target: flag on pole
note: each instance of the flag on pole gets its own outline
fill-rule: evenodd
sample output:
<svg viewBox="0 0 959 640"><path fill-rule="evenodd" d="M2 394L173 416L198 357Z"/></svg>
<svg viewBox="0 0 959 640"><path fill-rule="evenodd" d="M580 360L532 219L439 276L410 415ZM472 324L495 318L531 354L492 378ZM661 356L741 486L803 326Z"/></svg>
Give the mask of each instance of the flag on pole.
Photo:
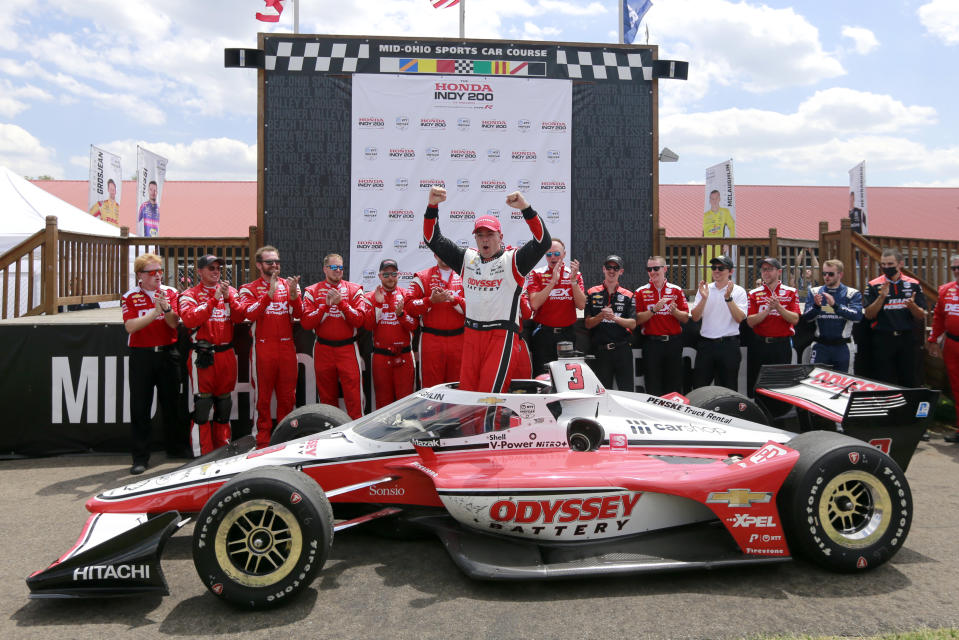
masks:
<svg viewBox="0 0 959 640"><path fill-rule="evenodd" d="M460 0L429 0L433 6L433 7L438 9L443 8L447 8L455 6L459 4Z"/></svg>
<svg viewBox="0 0 959 640"><path fill-rule="evenodd" d="M646 12L651 8L652 4L651 0L623 0L623 31L624 43L631 44L634 42L637 33L642 19Z"/></svg>
<svg viewBox="0 0 959 640"><path fill-rule="evenodd" d="M276 15L256 13L256 19L265 22L279 22L281 14L283 10L282 2L285 0L264 0L266 7L268 8L273 7L276 11Z"/></svg>

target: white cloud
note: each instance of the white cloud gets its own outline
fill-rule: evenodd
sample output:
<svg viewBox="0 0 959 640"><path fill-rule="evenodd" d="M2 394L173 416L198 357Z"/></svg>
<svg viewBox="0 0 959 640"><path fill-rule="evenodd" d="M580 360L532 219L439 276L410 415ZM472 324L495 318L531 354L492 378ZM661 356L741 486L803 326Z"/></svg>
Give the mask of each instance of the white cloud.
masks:
<svg viewBox="0 0 959 640"><path fill-rule="evenodd" d="M518 38L524 40L544 40L556 37L560 32L560 30L552 27L540 27L532 22L526 21L523 26L523 32Z"/></svg>
<svg viewBox="0 0 959 640"><path fill-rule="evenodd" d="M32 85L15 86L6 79L0 79L0 116L10 118L14 117L31 106L22 100L28 100L49 101L52 96L47 92L39 88Z"/></svg>
<svg viewBox="0 0 959 640"><path fill-rule="evenodd" d="M875 35L871 30L862 27L842 26L842 36L852 40L855 51L861 55L865 55L873 51L879 46L879 42Z"/></svg>
<svg viewBox="0 0 959 640"><path fill-rule="evenodd" d="M954 45L959 44L959 4L954 0L932 0L918 9L917 14L922 25L933 35L940 39L947 45Z"/></svg>
<svg viewBox="0 0 959 640"><path fill-rule="evenodd" d="M50 175L54 177L59 177L63 175L62 168L54 161L55 151L48 147L43 146L39 140L23 128L16 125L0 123L0 165L5 166L19 175L29 176Z"/></svg>
<svg viewBox="0 0 959 640"><path fill-rule="evenodd" d="M608 11L606 6L597 2L592 2L585 6L569 2L558 0L540 0L537 4L544 12L560 13L561 14L575 16L589 16L599 14L604 14Z"/></svg>
<svg viewBox="0 0 959 640"><path fill-rule="evenodd" d="M137 145L145 148L168 159L167 179L174 180L255 180L257 163L256 145L229 138L208 138L194 140L188 143L171 143L159 141L149 141L127 139L94 144L124 158L124 175L132 175L135 170ZM83 169L89 166L89 156L83 155L70 157L70 164Z"/></svg>

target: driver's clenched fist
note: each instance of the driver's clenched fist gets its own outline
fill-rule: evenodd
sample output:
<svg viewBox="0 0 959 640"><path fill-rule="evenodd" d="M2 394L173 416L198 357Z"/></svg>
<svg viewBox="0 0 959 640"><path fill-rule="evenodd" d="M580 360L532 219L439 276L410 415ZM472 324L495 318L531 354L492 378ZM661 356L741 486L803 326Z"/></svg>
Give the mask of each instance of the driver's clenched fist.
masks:
<svg viewBox="0 0 959 640"><path fill-rule="evenodd" d="M518 190L506 196L506 204L511 207L517 209L522 210L526 209L529 205L522 194Z"/></svg>
<svg viewBox="0 0 959 640"><path fill-rule="evenodd" d="M435 186L431 188L429 195L429 206L436 206L440 203L446 200L447 196L446 188L438 187Z"/></svg>

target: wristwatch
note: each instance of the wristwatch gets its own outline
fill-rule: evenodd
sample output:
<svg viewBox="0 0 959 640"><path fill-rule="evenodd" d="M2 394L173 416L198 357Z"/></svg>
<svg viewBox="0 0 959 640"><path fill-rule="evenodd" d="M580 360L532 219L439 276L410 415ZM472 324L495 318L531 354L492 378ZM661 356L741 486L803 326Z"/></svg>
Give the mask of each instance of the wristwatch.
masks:
<svg viewBox="0 0 959 640"><path fill-rule="evenodd" d="M730 297L725 297L724 299L727 303L732 301L734 300Z"/></svg>

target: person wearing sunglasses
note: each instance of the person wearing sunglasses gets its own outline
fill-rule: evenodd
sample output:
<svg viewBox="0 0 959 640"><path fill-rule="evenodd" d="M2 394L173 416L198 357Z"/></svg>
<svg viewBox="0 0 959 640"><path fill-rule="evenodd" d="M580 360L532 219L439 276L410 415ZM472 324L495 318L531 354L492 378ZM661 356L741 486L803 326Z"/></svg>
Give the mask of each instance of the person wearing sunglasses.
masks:
<svg viewBox="0 0 959 640"><path fill-rule="evenodd" d="M411 283L407 300L407 313L420 319L419 357L421 386L427 388L435 385L458 380L462 359L465 310L464 292L461 276L436 255L436 266L416 273Z"/></svg>
<svg viewBox="0 0 959 640"><path fill-rule="evenodd" d="M165 446L169 455L177 457L186 456L186 431L177 419L178 374L174 352L177 339L178 313L178 298L176 290L162 284L163 272L161 257L147 252L137 257L133 264L138 284L121 297L122 315L130 349L129 371L132 464L130 474L141 475L148 467L150 458L151 410L155 389L162 419Z"/></svg>
<svg viewBox="0 0 959 640"><path fill-rule="evenodd" d="M746 321L756 335L747 349L747 395L752 398L755 394L754 389L761 366L768 364L788 364L792 362L793 353L792 340L800 315L797 290L781 281L782 265L777 258L767 257L760 262L760 271L762 284L749 292L749 301ZM786 406L775 406L773 410L776 415ZM772 406L771 400L766 406Z"/></svg>
<svg viewBox="0 0 959 640"><path fill-rule="evenodd" d="M915 387L919 384L917 348L921 343L918 337L924 328L927 303L920 284L917 280L902 273L904 258L899 249L887 248L881 252L880 265L883 275L871 280L863 296L864 316L872 331L870 355L875 378L885 382L906 387Z"/></svg>
<svg viewBox="0 0 959 640"><path fill-rule="evenodd" d="M719 255L710 260L712 282L708 285L701 280L690 314L693 321L701 321L700 336L696 349L696 359L693 374L693 389L714 384L732 389L739 389L739 373L742 359L740 339L740 324L746 317L748 302L746 290L733 282L734 262L728 255Z"/></svg>
<svg viewBox="0 0 959 640"><path fill-rule="evenodd" d="M367 314L366 327L373 335L373 352L371 360L371 368L375 408L379 409L412 393L415 382L415 366L411 351L412 335L418 324L417 320L405 312L406 291L398 286L398 264L393 258L381 261L379 268L380 285L366 294L367 306L372 310Z"/></svg>
<svg viewBox="0 0 959 640"><path fill-rule="evenodd" d="M237 380L237 358L233 346L234 324L242 321L243 315L238 293L221 275L226 261L209 253L197 261L197 273L201 283L179 294L180 315L184 325L192 331L192 347L187 366L194 406L191 430L191 446L195 455L204 455L229 443L231 438L230 416L232 408L232 396Z"/></svg>
<svg viewBox="0 0 959 640"><path fill-rule="evenodd" d="M815 322L814 341L811 348L811 363L831 365L834 371L851 373L850 366L855 347L852 343L852 332L855 324L863 318L862 296L861 292L842 283L844 265L840 260L832 259L824 262L821 272L824 282L822 286L810 288L806 298L802 322Z"/></svg>
<svg viewBox="0 0 959 640"><path fill-rule="evenodd" d="M634 309L633 292L619 285L624 263L621 257L614 254L606 257L603 266L604 279L602 283L589 289L584 314L584 324L590 335L592 351L596 359L594 371L605 388L613 389L614 379L618 390L632 392L635 388L635 369L631 343L632 332L636 325Z"/></svg>
<svg viewBox="0 0 959 640"><path fill-rule="evenodd" d="M532 319L536 324L530 339L533 362L533 375L539 375L547 372L547 364L557 359L556 345L561 341L575 342L574 326L577 318L577 310L585 309L586 299L585 289L578 260L572 260L567 270L564 262L566 255L565 243L557 238L552 238L551 246L546 255L546 265L530 272L526 280L526 287L534 314Z"/></svg>
<svg viewBox="0 0 959 640"><path fill-rule="evenodd" d="M688 303L682 288L666 281L666 260L661 256L652 256L647 261L648 283L635 291L636 322L642 329L642 359L645 393L658 396L674 392L683 393L682 342L682 325L689 321Z"/></svg>
<svg viewBox="0 0 959 640"><path fill-rule="evenodd" d="M953 254L950 259L950 269L953 280L939 287L938 298L933 314L932 330L926 347L933 357L942 357L945 363L954 400L959 392L959 254ZM956 433L946 436L945 441L959 444L959 414L957 412Z"/></svg>
<svg viewBox="0 0 959 640"><path fill-rule="evenodd" d="M260 275L258 279L240 287L239 300L244 317L251 322L252 347L250 352L251 360L251 381L256 392L253 433L259 448L268 447L273 427L271 416L271 399L276 395L276 420L280 421L294 408L297 376L298 371L295 346L293 340L293 320L302 316L302 299L299 286L299 276L280 278L281 266L279 252L275 247L267 245L258 249L255 254L255 264Z"/></svg>
<svg viewBox="0 0 959 640"><path fill-rule="evenodd" d="M344 262L341 254L331 253L323 258L324 279L306 288L303 297L303 314L300 326L305 330L315 330L316 338L313 353L313 360L317 392L321 403L337 406L341 387L345 408L352 419L362 417L365 404L361 373L361 359L357 343L358 332L366 322L369 306L365 300L362 286L344 279Z"/></svg>
<svg viewBox="0 0 959 640"><path fill-rule="evenodd" d="M438 221L440 203L446 200L446 189L434 186L430 192L424 220L424 240L433 252L459 273L463 281L467 317L465 321L463 361L461 367L459 388L470 391L500 392L508 389L516 337L519 333L519 306L526 275L545 254L551 244L551 238L542 219L517 190L506 197L506 205L521 211L533 237L518 249L504 249L502 229L498 218L489 214L476 219L473 232L476 248L462 248L441 234Z"/></svg>

